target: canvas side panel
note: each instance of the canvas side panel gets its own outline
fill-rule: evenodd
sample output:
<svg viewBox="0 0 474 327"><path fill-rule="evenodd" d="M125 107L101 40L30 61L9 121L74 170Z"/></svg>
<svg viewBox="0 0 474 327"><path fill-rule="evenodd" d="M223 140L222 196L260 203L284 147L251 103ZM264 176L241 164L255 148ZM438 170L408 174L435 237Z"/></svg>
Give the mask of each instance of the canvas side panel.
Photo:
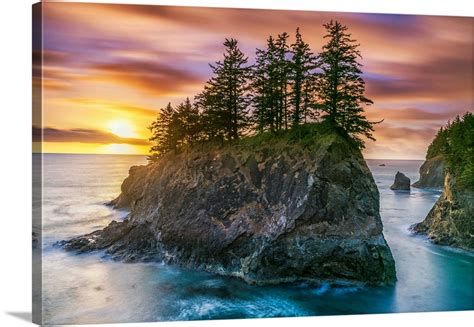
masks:
<svg viewBox="0 0 474 327"><path fill-rule="evenodd" d="M42 194L42 109L42 66L43 62L42 57L43 26L42 3L33 4L32 11L32 124L32 192L32 319L34 323L42 325Z"/></svg>

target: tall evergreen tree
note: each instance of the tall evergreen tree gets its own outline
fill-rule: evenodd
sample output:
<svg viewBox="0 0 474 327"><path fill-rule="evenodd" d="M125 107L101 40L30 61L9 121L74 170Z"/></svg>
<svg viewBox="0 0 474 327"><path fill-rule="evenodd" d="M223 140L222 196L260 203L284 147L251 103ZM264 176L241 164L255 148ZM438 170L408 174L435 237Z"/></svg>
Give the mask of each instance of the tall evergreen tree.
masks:
<svg viewBox="0 0 474 327"><path fill-rule="evenodd" d="M314 71L317 67L317 63L316 58L310 49L309 45L303 41L299 28L296 29L296 39L295 43L291 45L291 51L292 55L291 64L291 80L292 90L291 101L293 106L292 117L293 126L296 126L300 124L302 120L305 120L305 115L307 114L307 110L311 105L313 101L314 77Z"/></svg>
<svg viewBox="0 0 474 327"><path fill-rule="evenodd" d="M329 40L323 47L320 57L322 73L318 79L318 95L321 101L321 107L325 114L323 118L344 131L351 137L360 148L364 148L364 142L361 138L361 135L374 140L372 135L373 129L373 124L378 122L369 122L363 114L364 112L362 105L371 105L373 101L365 97L365 82L362 78L361 64L357 61L361 56L358 45L355 40L351 39L351 35L347 31L348 28L337 21L331 21L324 25L328 33L323 37Z"/></svg>
<svg viewBox="0 0 474 327"><path fill-rule="evenodd" d="M289 107L288 98L288 87L289 77L291 70L290 62L287 57L290 51L289 45L287 44L287 40L290 36L286 32L279 34L275 43L276 49L276 58L275 63L277 75L277 82L276 80L277 87L278 109L278 129L288 129L288 105Z"/></svg>
<svg viewBox="0 0 474 327"><path fill-rule="evenodd" d="M296 42L288 46L288 33L281 33L276 39L271 36L267 39L267 48L263 50L257 49L255 66L247 66L248 59L239 48L236 39L226 39L224 43L225 49L223 60L210 65L213 75L206 83L202 92L196 96L194 105L188 98L174 109L169 103L149 128L153 132L150 139L153 143L150 151L157 155L206 139L234 140L243 135L251 124L260 132L269 131L273 132L306 123L308 119L314 120L322 111L324 119L346 134L360 147L365 146L361 137L372 138L373 124L378 123L367 121L362 105L372 104L371 100L365 97L365 83L362 77L361 65L357 60L361 58L358 46L341 23L332 21L324 25L327 31L325 37L328 41L318 58L312 53L308 44L303 41L300 31L296 29ZM249 108L252 101L254 111L249 116Z"/></svg>
<svg viewBox="0 0 474 327"><path fill-rule="evenodd" d="M255 108L254 117L258 127L259 133L265 130L276 131L288 127L288 77L290 68L287 56L289 49L287 43L288 33L279 34L276 40L271 36L267 39L267 49L263 50L257 49L256 56L256 63L253 70L252 83L254 95L253 99Z"/></svg>
<svg viewBox="0 0 474 327"><path fill-rule="evenodd" d="M273 38L271 35L267 41L267 50L256 49L256 62L252 70L251 86L253 95L252 99L254 108L252 115L253 119L252 120L259 133L273 129L273 110L271 100L272 95L270 66L269 62L271 61L268 49L274 45Z"/></svg>
<svg viewBox="0 0 474 327"><path fill-rule="evenodd" d="M198 107L192 104L188 97L186 100L178 105L176 109L176 117L173 124L177 130L175 132L179 141L179 145L191 145L196 143L200 141L202 136L201 127L201 119Z"/></svg>
<svg viewBox="0 0 474 327"><path fill-rule="evenodd" d="M169 102L166 107L161 109L159 114L155 121L149 126L149 130L151 131L152 135L149 139L152 143L150 150L151 153L156 156L160 156L169 151L177 148L178 138L176 134L175 127L176 112Z"/></svg>
<svg viewBox="0 0 474 327"><path fill-rule="evenodd" d="M276 43L274 38L271 35L267 41L267 65L266 67L268 75L267 92L268 92L267 99L267 111L268 121L270 125L270 130L273 132L278 130L278 93L278 64L277 66L278 58L278 52Z"/></svg>
<svg viewBox="0 0 474 327"><path fill-rule="evenodd" d="M250 102L249 87L249 81L250 67L247 66L248 59L239 48L237 40L233 39L226 39L224 45L226 48L223 61L218 61L214 65L210 65L214 75L206 84L203 92L196 97L197 102L203 111L203 117L205 124L204 128L208 138L237 139L241 136L244 130L248 125L248 107Z"/></svg>

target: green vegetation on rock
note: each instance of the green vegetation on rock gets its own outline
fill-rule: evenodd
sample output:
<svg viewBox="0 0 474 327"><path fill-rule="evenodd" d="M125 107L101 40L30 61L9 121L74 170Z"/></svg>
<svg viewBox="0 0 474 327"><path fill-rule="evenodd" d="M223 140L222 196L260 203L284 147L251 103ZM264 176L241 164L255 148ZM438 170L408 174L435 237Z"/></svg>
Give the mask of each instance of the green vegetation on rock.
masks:
<svg viewBox="0 0 474 327"><path fill-rule="evenodd" d="M288 45L289 34L283 33L276 38L268 37L266 49L257 49L255 64L248 64L248 57L241 51L237 39L225 39L224 46L223 60L210 64L213 74L205 84L202 92L195 96L193 103L188 99L175 108L169 103L149 127L152 134L151 160L155 160L167 152L195 146L204 143L232 143L243 138L256 135L256 139L250 138L244 142L250 143L284 135L298 140L303 143L308 141L315 133L319 134L324 129L330 130L345 137L358 149L364 148L365 139L375 140L372 135L374 122L368 120L365 116L363 106L373 104L372 100L365 97L365 83L359 60L361 56L356 40L352 39L347 27L335 20L323 25L327 31L323 38L327 41L318 55L313 54L308 43L304 42L300 30L296 28L295 43ZM313 123L325 123L320 126Z"/></svg>
<svg viewBox="0 0 474 327"><path fill-rule="evenodd" d="M435 243L470 249L474 249L474 117L472 113L467 113L461 117L457 117L440 130L428 149L427 162L443 157L446 164L446 173L444 181L444 189L443 193L425 219L421 222L412 226L411 229L416 233L425 234Z"/></svg>
<svg viewBox="0 0 474 327"><path fill-rule="evenodd" d="M429 159L442 155L446 162L448 171L455 177L459 188L474 191L474 115L469 112L460 117L457 117L439 130L436 136L428 148L426 158Z"/></svg>

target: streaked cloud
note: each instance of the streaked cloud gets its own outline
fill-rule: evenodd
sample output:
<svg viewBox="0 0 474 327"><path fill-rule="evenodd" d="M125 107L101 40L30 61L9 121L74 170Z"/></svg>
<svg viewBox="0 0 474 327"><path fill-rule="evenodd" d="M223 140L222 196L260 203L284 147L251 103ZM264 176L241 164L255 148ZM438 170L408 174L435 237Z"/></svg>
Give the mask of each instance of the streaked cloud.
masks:
<svg viewBox="0 0 474 327"><path fill-rule="evenodd" d="M158 110L133 105L129 104L110 101L102 99L90 98L72 98L67 100L75 105L84 106L91 106L100 108L100 110L105 111L110 111L118 115L120 115L124 113L128 113L147 116L153 117L153 118L157 116Z"/></svg>
<svg viewBox="0 0 474 327"><path fill-rule="evenodd" d="M424 157L426 153L427 147L437 132L438 128L434 126L418 128L398 127L394 127L385 123L384 126L376 126L374 137L378 140L375 142L367 142L365 153L365 157L370 158L401 159L419 159Z"/></svg>
<svg viewBox="0 0 474 327"><path fill-rule="evenodd" d="M396 100L399 99L422 99L436 101L453 98L454 99L461 97L467 98L472 94L473 84L472 74L473 68L473 56L466 53L458 56L440 57L432 59L428 58L422 63L398 63L387 65L385 74L370 76L366 77L368 95L380 101L388 99Z"/></svg>
<svg viewBox="0 0 474 327"><path fill-rule="evenodd" d="M472 110L473 70L473 17L454 17L339 13L269 10L229 9L74 3L44 3L43 75L44 97L44 121L47 126L57 126L62 135L81 136L73 130L91 130L87 137L105 140L110 136L100 128L115 116L131 121L144 139L147 125L154 118L159 108L170 102L177 103L198 93L212 72L208 64L220 59L223 51L222 43L225 37L236 37L241 47L252 63L256 47L265 47L265 38L285 31L293 35L296 27L300 27L304 38L315 52L319 52L323 43L323 23L336 19L347 25L354 39L359 41L368 96L376 103L367 109L367 118L375 120L385 119L383 123L376 126L376 142L367 144L366 156L392 156L422 158L429 142L438 128L457 115ZM40 61L39 44L34 44L34 83L38 84Z"/></svg>
<svg viewBox="0 0 474 327"><path fill-rule="evenodd" d="M104 63L94 65L90 68L96 73L86 79L91 80L105 81L111 83L118 83L150 93L155 96L162 96L178 94L182 92L189 85L200 85L204 82L195 75L189 71L169 66L165 64L157 62L137 61L127 60L122 62Z"/></svg>
<svg viewBox="0 0 474 327"><path fill-rule="evenodd" d="M447 108L443 110L431 111L418 108L396 108L382 109L370 108L367 112L367 118L372 121L376 121L383 120L387 123L395 124L402 124L414 126L418 124L424 124L429 126L430 124L441 125L450 120L454 119L457 115L461 115L466 112L466 110L457 108L453 109Z"/></svg>
<svg viewBox="0 0 474 327"><path fill-rule="evenodd" d="M106 144L120 144L143 145L149 145L146 140L135 138L124 138L108 132L90 129L73 129L67 130L48 127L40 128L42 127L33 126L32 134L33 138L33 142L76 142L83 143Z"/></svg>

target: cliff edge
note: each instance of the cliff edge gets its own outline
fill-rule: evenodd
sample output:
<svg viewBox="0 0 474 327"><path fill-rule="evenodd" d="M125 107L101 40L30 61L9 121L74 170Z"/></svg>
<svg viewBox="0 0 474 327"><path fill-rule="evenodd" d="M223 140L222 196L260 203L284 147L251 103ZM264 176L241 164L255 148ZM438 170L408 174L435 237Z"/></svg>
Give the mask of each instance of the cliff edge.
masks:
<svg viewBox="0 0 474 327"><path fill-rule="evenodd" d="M468 249L474 249L474 192L463 189L461 191L457 185L456 179L452 174L447 173L445 178L444 189L443 193L425 219L421 222L411 226L411 230L418 234L426 234L430 240L437 244L453 246Z"/></svg>
<svg viewBox="0 0 474 327"><path fill-rule="evenodd" d="M445 161L442 155L438 155L431 158L427 158L424 162L420 168L420 179L416 182L412 184L413 187L418 188L442 188L444 184L445 174Z"/></svg>
<svg viewBox="0 0 474 327"><path fill-rule="evenodd" d="M218 146L204 145L179 153L169 153L149 165L132 167L129 175L123 182L120 196L111 203L116 207L130 209L129 217L124 222L113 222L104 229L62 243L66 249L81 252L103 250L115 259L127 261L162 261L220 274L239 277L250 283L262 284L301 281L318 281L349 282L375 285L392 283L396 280L394 260L382 233L382 224L379 212L379 193L372 176L359 150L354 148L346 139L334 133L294 141L287 137L280 137L262 142L243 142Z"/></svg>

